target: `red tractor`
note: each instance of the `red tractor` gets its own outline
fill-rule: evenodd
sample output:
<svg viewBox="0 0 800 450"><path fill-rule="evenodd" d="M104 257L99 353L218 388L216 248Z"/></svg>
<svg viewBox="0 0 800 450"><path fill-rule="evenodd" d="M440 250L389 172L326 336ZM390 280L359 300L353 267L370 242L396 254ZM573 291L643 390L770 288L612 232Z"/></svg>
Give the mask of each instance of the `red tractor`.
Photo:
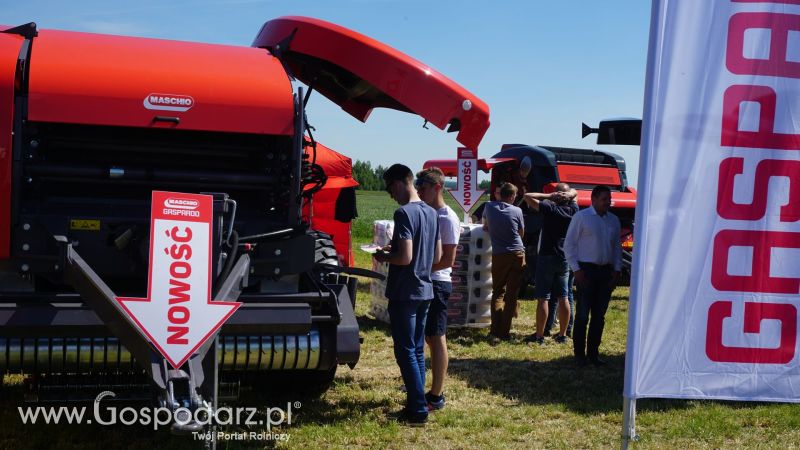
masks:
<svg viewBox="0 0 800 450"><path fill-rule="evenodd" d="M594 186L602 184L612 188L612 212L619 217L622 227L620 239L623 251L623 274L625 279L629 278L633 244L633 225L636 202L636 189L628 185L625 161L621 156L612 153L586 149L580 149L545 146L532 146L520 144L504 144L500 151L488 159L478 160L478 169L487 172L491 172L491 183L490 194L501 182L512 182L529 192L552 192L558 182L565 182L578 191L577 202L582 209L591 205L591 191ZM530 274L534 274L535 260L535 249L541 227L541 217L534 213L526 213L526 241L530 249L527 253ZM456 160L432 160L425 163L425 167L439 166L449 176L456 176ZM521 164L531 168L524 179L520 174ZM525 209L524 203L519 204Z"/></svg>
<svg viewBox="0 0 800 450"><path fill-rule="evenodd" d="M356 214L350 160L316 143L304 109L312 90L320 93L363 122L374 108L383 107L417 114L441 129L448 127L462 144L476 149L489 125L489 109L483 101L426 65L366 36L314 18L285 17L265 22L250 48L40 29L34 24L0 28L0 177L0 372L29 374L32 395L41 399L92 398L102 390L114 390L120 399L142 395L166 408L215 406L219 395L236 394L239 385L276 383L283 393L325 390L339 365L355 365L359 358L360 338L354 311L355 281L350 263L350 221ZM172 368L115 300L117 296L144 297L148 282L150 198L154 190L213 195L212 259L213 301L239 301L242 305L182 367ZM309 89L291 87L293 78L304 82ZM174 425L180 431L196 429L196 424Z"/></svg>

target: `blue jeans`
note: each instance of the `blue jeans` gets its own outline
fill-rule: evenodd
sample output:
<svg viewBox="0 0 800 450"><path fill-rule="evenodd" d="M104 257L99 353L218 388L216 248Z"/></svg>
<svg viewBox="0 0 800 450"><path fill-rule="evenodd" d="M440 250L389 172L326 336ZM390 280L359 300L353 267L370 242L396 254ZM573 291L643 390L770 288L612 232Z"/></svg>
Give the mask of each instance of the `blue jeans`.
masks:
<svg viewBox="0 0 800 450"><path fill-rule="evenodd" d="M567 288L568 290L568 300L570 307L570 317L567 329L567 335L572 336L573 325L575 314L574 287L574 274L570 269ZM553 326L556 316L558 302L557 298L551 295L548 299L549 310L544 332L550 332Z"/></svg>
<svg viewBox="0 0 800 450"><path fill-rule="evenodd" d="M421 416L428 416L427 403L425 399L425 377L426 371L424 349L424 335L426 319L430 301L393 300L388 301L388 311L396 361L400 369L407 393L407 401L406 408L407 412Z"/></svg>

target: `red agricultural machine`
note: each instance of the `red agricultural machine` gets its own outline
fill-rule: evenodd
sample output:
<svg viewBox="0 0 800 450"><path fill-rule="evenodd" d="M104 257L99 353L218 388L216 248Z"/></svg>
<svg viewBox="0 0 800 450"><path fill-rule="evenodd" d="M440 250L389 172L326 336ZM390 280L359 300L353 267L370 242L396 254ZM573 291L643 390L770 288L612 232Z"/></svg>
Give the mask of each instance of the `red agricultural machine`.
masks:
<svg viewBox="0 0 800 450"><path fill-rule="evenodd" d="M330 23L304 17L284 17L264 23L250 48L39 29L33 24L0 28L0 373L26 373L32 397L51 400L94 398L99 391L113 390L118 398L151 397L160 407L193 409L215 404L220 396L236 396L241 385L276 386L285 394L326 390L339 364L355 365L359 358L360 338L354 311L355 281L350 263L350 222L356 211L349 159L315 143L305 109L311 91L317 91L363 122L375 107L414 113L443 130L447 126L463 145L476 148L490 124L487 104L426 65L368 37ZM151 195L154 190L213 195L211 244L212 301L241 301L239 309L181 366L172 368L116 301L115 297L144 297L148 282ZM197 423L172 425L178 431L196 431ZM292 79L304 82L309 88L292 88Z"/></svg>
<svg viewBox="0 0 800 450"><path fill-rule="evenodd" d="M628 185L625 162L622 157L613 153L593 150L544 146L532 146L520 144L504 144L500 151L488 159L478 160L478 169L487 172L491 172L491 193L501 182L512 182L524 188L528 192L552 192L558 182L565 182L578 191L577 203L581 209L591 205L591 191L594 186L602 184L612 188L612 212L619 217L622 227L620 239L623 250L623 269L625 278L629 277L633 243L633 225L636 202L636 189ZM526 213L526 240L534 248L533 252L528 253L529 267L535 267L535 246L541 227L541 217L534 213ZM449 176L456 176L456 160L430 160L425 163L425 167L439 166ZM531 168L524 180L520 175L520 167L524 163Z"/></svg>

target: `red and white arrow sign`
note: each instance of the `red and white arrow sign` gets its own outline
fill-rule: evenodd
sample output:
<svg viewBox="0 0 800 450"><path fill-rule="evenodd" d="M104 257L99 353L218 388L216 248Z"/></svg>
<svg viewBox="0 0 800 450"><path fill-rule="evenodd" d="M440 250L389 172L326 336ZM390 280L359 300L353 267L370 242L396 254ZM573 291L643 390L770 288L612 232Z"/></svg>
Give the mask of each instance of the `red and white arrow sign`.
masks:
<svg viewBox="0 0 800 450"><path fill-rule="evenodd" d="M478 170L477 157L477 150L460 147L458 151L457 167L458 171L457 176L458 182L457 189L448 191L458 203L466 214L470 209L474 206L483 192L477 188L477 174Z"/></svg>
<svg viewBox="0 0 800 450"><path fill-rule="evenodd" d="M178 369L201 346L207 341L238 308L242 303L211 301L211 279L213 196L154 191L152 195L150 247L150 259L147 298L116 298L139 328L174 368Z"/></svg>

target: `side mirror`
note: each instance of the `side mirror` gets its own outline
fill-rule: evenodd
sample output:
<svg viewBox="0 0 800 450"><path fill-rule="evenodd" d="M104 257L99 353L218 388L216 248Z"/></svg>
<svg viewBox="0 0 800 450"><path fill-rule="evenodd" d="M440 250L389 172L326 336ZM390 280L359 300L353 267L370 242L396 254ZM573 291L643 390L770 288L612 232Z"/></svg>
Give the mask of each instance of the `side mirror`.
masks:
<svg viewBox="0 0 800 450"><path fill-rule="evenodd" d="M611 120L605 120L600 122L598 128L592 128L582 122L582 137L584 138L590 134L597 133L597 145L640 145L641 139L641 131L642 121L639 119L615 119Z"/></svg>

